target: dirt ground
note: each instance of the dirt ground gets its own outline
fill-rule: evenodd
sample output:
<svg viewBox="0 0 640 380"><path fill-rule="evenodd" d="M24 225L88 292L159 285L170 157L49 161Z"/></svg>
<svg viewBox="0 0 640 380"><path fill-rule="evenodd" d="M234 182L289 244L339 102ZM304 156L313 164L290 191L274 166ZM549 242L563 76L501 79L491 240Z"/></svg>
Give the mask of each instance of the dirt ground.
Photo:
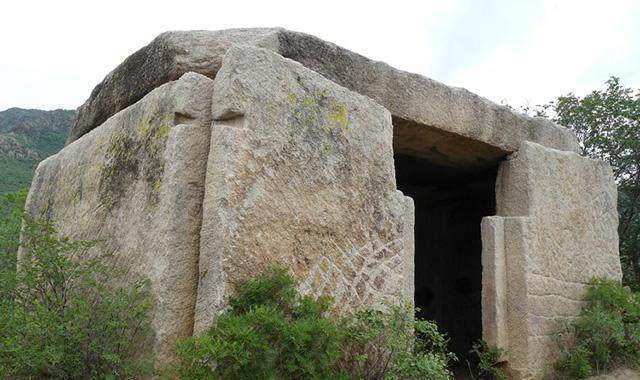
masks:
<svg viewBox="0 0 640 380"><path fill-rule="evenodd" d="M589 378L588 380L640 380L640 372L624 368L616 370L609 374Z"/></svg>

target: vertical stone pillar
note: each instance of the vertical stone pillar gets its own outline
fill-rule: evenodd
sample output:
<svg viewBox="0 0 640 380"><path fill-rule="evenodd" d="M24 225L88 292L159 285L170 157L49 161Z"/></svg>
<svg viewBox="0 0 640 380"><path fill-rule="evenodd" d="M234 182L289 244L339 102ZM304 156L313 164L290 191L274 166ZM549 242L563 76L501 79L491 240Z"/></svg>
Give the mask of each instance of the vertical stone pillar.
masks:
<svg viewBox="0 0 640 380"><path fill-rule="evenodd" d="M553 335L559 328L557 320L578 315L583 305L582 298L592 277L603 277L621 280L617 230L618 220L616 205L617 192L610 167L606 163L579 156L575 153L556 150L525 141L519 150L501 164L496 189L498 216L486 218L483 222L483 323L484 337L490 343L506 349L507 368L514 379L539 378L552 369L556 351Z"/></svg>

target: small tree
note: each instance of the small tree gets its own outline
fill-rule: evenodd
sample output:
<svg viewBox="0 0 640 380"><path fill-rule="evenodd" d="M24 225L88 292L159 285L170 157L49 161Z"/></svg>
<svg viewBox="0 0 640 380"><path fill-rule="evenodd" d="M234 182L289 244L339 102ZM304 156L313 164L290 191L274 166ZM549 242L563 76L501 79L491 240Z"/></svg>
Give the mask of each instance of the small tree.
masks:
<svg viewBox="0 0 640 380"><path fill-rule="evenodd" d="M132 287L112 285L116 283L123 283L123 273L110 265L109 255L88 256L89 250L96 246L97 242L75 241L57 237L53 226L27 219L24 224L22 246L24 254L15 273L4 272L5 282L11 284L9 295L0 305L0 379L36 379L43 378L66 379L116 379L129 378L142 373L149 373L151 366L150 360L138 354L138 346L150 335L149 312L152 303L149 294L145 291L146 281L137 282Z"/></svg>

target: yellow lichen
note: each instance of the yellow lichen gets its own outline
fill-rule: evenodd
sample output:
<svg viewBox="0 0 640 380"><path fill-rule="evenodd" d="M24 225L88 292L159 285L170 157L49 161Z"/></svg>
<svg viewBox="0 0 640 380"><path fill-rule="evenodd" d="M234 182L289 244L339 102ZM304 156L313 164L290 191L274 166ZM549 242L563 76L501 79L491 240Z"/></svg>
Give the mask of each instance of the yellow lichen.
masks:
<svg viewBox="0 0 640 380"><path fill-rule="evenodd" d="M329 113L329 118L333 124L342 128L342 130L347 131L349 130L349 123L347 115L345 106L343 104L339 104L334 102L331 109Z"/></svg>
<svg viewBox="0 0 640 380"><path fill-rule="evenodd" d="M313 98L310 96L308 96L304 98L303 103L305 106L310 107L314 106L315 102Z"/></svg>

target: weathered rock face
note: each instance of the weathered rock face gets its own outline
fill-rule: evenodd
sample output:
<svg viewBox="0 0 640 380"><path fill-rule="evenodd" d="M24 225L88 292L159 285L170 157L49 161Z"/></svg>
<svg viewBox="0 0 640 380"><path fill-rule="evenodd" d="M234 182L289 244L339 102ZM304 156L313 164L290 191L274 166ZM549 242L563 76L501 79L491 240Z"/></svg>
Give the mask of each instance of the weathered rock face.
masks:
<svg viewBox="0 0 640 380"><path fill-rule="evenodd" d="M618 218L616 208L617 192L610 167L604 162L589 159L570 152L562 152L525 141L517 153L501 165L496 192L498 216L485 218L483 222L483 258L485 265L483 274L485 322L483 332L485 340L506 350L509 368L515 378L531 378L551 370L555 349L553 335L560 328L557 318L577 316L583 307L582 297L593 277L621 278L617 230Z"/></svg>
<svg viewBox="0 0 640 380"><path fill-rule="evenodd" d="M201 330L210 324L218 311L223 307L232 284L276 264L289 267L301 283L301 290L307 294L333 296L341 312L385 302L399 303L403 296L411 297L413 251L412 230L412 201L396 190L393 161L391 116L386 110L369 99L341 87L299 64L266 50L247 47L235 47L228 51L215 81L212 134L207 177L200 257L200 280L196 313L196 331Z"/></svg>
<svg viewBox="0 0 640 380"><path fill-rule="evenodd" d="M551 335L556 327L556 318L577 315L588 281L595 276L620 279L615 185L608 165L579 156L577 143L571 132L550 122L522 116L461 89L451 88L420 76L399 71L316 38L280 29L242 29L216 32L172 32L163 34L111 72L80 109L66 148L39 165L27 204L28 213L54 222L62 234L81 239L104 239L103 249L116 251L117 260L131 270L131 278L149 277L157 301L153 319L156 352L166 359L175 339L203 330L225 307L234 283L276 265L290 267L304 294L334 296L339 312L406 300L437 303L436 315L457 318L452 337L464 337L467 330L508 351L505 357L512 379L540 379L554 358ZM416 202L397 191L394 164L401 168L398 181ZM449 310L442 300L459 295L467 297ZM435 268L443 268L438 286L431 288ZM426 291L419 298L415 279ZM455 207L442 207L441 202L458 202Z"/></svg>
<svg viewBox="0 0 640 380"><path fill-rule="evenodd" d="M163 357L178 336L187 336L192 334L198 271L199 232L202 219L201 210L211 122L211 99L213 81L199 74L189 73L154 90L138 102L115 115L98 128L41 163L38 168L31 188L26 207L30 215L54 222L61 234L79 239L100 239L106 242L97 248L104 252L115 251L117 263L130 270L131 279L147 278L151 279L151 291L156 299L153 322L156 349Z"/></svg>
<svg viewBox="0 0 640 380"><path fill-rule="evenodd" d="M285 57L293 59L333 81L351 90L370 97L389 110L396 119L419 124L423 128L432 128L482 142L504 152L516 152L521 141L532 141L559 150L578 151L577 141L571 132L545 119L527 117L495 104L464 89L449 87L427 78L395 69L384 63L374 61L312 36L277 28L273 29L241 29L211 32L207 31L174 32L164 33L126 60L106 77L93 91L90 97L80 109L69 137L69 143L99 125L108 117L136 101L152 89L191 70L213 78L220 67L222 59L229 46L238 43L271 49ZM484 157L485 149L474 153L481 160L496 156Z"/></svg>
<svg viewBox="0 0 640 380"><path fill-rule="evenodd" d="M370 97L389 110L394 117L401 120L419 124L420 128L433 128L447 135L452 134L482 142L492 147L508 152L516 151L521 141L530 141L561 150L578 151L577 139L571 132L545 119L527 117L472 93L465 89L451 87L419 75L398 70L382 62L377 62L315 37L299 33L283 30L279 35L279 53L286 57L293 59L347 88Z"/></svg>
<svg viewBox="0 0 640 380"><path fill-rule="evenodd" d="M154 314L157 352L165 358L176 338L204 329L224 308L233 283L279 264L291 268L305 294L334 295L340 312L387 302L398 303L411 296L413 251L412 202L395 189L391 116L385 109L364 96L349 91L301 65L265 49L238 47L230 49L215 83L201 74L189 73L158 88L43 163L39 168L27 207L32 216L44 216L60 227L60 233L83 239L104 239L108 244L100 248L117 251L117 260L131 270L132 278L149 277L158 302Z"/></svg>
<svg viewBox="0 0 640 380"><path fill-rule="evenodd" d="M137 51L106 76L102 82L95 87L87 101L78 109L78 113L71 130L67 142L69 144L100 125L111 116L136 102L149 92L163 84L177 79L187 72L195 72L213 78L219 69L223 57L227 49L233 44L240 43L275 49L277 45L277 29L230 29L232 30L213 31L167 32L158 36L148 45Z"/></svg>

